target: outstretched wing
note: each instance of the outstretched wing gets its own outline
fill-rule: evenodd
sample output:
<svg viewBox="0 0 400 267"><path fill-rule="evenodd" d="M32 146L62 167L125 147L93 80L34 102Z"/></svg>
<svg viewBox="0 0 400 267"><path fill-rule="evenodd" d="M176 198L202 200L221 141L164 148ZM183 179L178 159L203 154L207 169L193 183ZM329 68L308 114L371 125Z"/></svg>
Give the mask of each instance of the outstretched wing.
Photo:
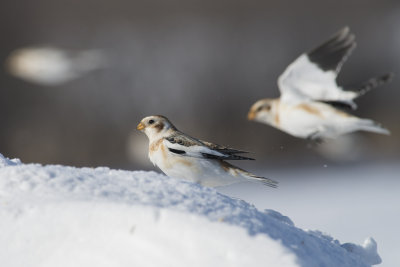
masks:
<svg viewBox="0 0 400 267"><path fill-rule="evenodd" d="M356 104L352 101L358 94L351 91L344 91L341 87L337 85L336 78L343 64L353 50L356 46L355 37L350 31L348 27L346 27L338 32L325 42L307 53L303 54L287 67L283 74L278 78L278 84L281 94L281 100L288 104L294 104L308 100L325 101L333 101L346 103L354 108Z"/></svg>
<svg viewBox="0 0 400 267"><path fill-rule="evenodd" d="M170 152L184 156L208 159L233 160L254 160L250 158L237 155L235 154L244 153L248 152L238 150L215 144L208 142L201 141L197 139L181 134L177 134L177 135L166 137L164 143Z"/></svg>

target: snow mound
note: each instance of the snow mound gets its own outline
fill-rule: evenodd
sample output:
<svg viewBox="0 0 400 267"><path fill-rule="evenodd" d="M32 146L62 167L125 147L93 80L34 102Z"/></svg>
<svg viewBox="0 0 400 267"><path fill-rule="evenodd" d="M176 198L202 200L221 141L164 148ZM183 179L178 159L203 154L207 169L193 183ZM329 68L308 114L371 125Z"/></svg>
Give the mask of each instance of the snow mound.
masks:
<svg viewBox="0 0 400 267"><path fill-rule="evenodd" d="M295 227L292 221L278 212L270 210L263 212L248 203L222 195L213 189L170 178L154 172L113 170L108 168L78 168L62 166L43 166L36 164L22 164L17 160L6 159L0 154L0 257L3 266L97 266L321 266L369 266L380 262L375 241L369 238L363 246L351 244L342 244L332 238L316 231L305 231Z"/></svg>

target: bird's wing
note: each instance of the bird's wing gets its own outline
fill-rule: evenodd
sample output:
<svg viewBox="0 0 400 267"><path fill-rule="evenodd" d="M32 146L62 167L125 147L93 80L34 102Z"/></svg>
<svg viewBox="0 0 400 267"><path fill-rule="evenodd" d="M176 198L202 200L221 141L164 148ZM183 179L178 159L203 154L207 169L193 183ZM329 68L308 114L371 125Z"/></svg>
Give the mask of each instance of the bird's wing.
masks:
<svg viewBox="0 0 400 267"><path fill-rule="evenodd" d="M337 85L336 80L338 74L343 64L355 47L356 46L355 37L350 31L348 27L346 27L338 32L325 42L307 53L303 54L287 67L283 74L278 78L278 84L281 94L281 100L288 104L294 104L308 100L323 101L333 101L346 103L354 107L355 105L352 99L356 97L357 93L350 91L345 91Z"/></svg>
<svg viewBox="0 0 400 267"><path fill-rule="evenodd" d="M216 144L209 142L201 140L200 141L208 147L213 150L215 150L222 153L231 154L237 154L250 153L247 151L239 150L225 146Z"/></svg>
<svg viewBox="0 0 400 267"><path fill-rule="evenodd" d="M235 155L241 153L246 153L246 152L207 142L201 141L192 137L182 134L177 134L169 137L166 137L164 143L170 152L184 156L206 159L234 160L254 160L251 158L246 157Z"/></svg>

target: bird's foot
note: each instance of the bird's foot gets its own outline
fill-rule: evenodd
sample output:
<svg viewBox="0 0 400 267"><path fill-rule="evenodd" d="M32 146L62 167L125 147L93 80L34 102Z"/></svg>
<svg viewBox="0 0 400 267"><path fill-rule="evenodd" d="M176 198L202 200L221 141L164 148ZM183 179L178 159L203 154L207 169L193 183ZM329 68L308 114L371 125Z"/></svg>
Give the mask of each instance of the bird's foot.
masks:
<svg viewBox="0 0 400 267"><path fill-rule="evenodd" d="M308 135L306 139L308 143L308 147L311 148L318 147L316 146L320 145L325 142L325 141L321 135L320 132L316 131L309 135Z"/></svg>

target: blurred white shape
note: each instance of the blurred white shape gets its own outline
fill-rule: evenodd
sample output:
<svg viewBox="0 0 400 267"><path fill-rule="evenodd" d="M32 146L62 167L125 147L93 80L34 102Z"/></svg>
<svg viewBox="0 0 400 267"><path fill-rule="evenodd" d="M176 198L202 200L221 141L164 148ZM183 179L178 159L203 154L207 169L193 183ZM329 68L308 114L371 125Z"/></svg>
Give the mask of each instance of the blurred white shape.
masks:
<svg viewBox="0 0 400 267"><path fill-rule="evenodd" d="M348 135L343 135L335 139L327 139L322 143L317 146L316 149L321 155L328 159L341 162L358 160L364 156L367 149L367 144L365 140L360 135L354 134L350 134Z"/></svg>
<svg viewBox="0 0 400 267"><path fill-rule="evenodd" d="M80 77L91 71L104 67L106 64L106 59L102 51L98 50L70 51L57 48L47 47L27 47L14 50L9 56L6 62L8 71L13 75L27 81L42 85L53 86L62 84Z"/></svg>

